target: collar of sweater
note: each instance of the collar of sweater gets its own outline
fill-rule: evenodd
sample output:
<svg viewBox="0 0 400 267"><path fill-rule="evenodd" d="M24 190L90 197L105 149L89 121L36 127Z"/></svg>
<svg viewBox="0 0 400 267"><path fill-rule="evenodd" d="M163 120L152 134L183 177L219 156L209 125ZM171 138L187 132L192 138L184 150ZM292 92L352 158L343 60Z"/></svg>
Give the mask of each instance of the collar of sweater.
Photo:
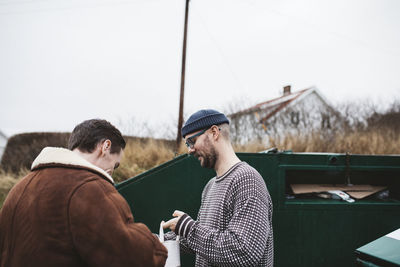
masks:
<svg viewBox="0 0 400 267"><path fill-rule="evenodd" d="M229 168L225 173L220 176L216 176L215 179L216 177L216 182L218 182L222 180L232 172L235 168L243 163L241 160L240 162L238 162Z"/></svg>
<svg viewBox="0 0 400 267"><path fill-rule="evenodd" d="M102 176L106 178L114 184L113 178L106 172L102 169L89 162L72 151L68 149L57 147L45 147L36 158L32 163L31 170L32 170L51 165L59 165L75 167L82 167L94 171Z"/></svg>

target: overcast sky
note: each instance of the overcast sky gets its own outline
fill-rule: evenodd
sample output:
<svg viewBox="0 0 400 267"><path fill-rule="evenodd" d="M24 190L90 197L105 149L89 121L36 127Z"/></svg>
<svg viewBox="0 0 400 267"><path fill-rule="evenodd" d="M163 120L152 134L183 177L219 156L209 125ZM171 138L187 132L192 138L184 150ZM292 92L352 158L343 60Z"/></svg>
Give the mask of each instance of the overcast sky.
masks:
<svg viewBox="0 0 400 267"><path fill-rule="evenodd" d="M9 136L16 133L38 131L70 131L77 123L90 118L105 118L121 128L127 134L135 132L135 123L146 121L159 127L156 134L163 135L162 129L176 122L178 114L184 13L185 0L9 0L0 0L0 129ZM283 86L291 84L294 92L314 85L332 103L373 99L383 105L400 97L400 0L295 0L291 1L243 0L191 0L190 4L185 99L185 117L201 108L213 108L223 110L233 103L256 103L280 96Z"/></svg>

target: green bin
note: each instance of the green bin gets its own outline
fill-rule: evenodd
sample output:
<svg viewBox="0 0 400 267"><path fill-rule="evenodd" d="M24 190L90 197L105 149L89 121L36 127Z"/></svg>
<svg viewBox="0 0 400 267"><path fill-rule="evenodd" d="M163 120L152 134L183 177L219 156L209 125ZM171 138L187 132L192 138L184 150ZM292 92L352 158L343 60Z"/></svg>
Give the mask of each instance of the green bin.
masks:
<svg viewBox="0 0 400 267"><path fill-rule="evenodd" d="M398 228L400 224L400 156L353 155L324 153L299 153L284 152L280 153L237 153L240 159L247 162L260 172L266 183L273 202L274 258L274 266L354 266L354 251L364 244ZM175 209L181 210L196 218L200 203L201 195L204 185L216 174L211 170L202 168L196 159L187 155L183 155L115 186L127 201L131 208L136 221L145 223L155 234L158 230L160 221L170 219ZM370 197L350 203L341 200L323 199L317 197L293 198L290 189L290 184L342 184L350 182L356 184L385 185L390 193L388 199L378 199ZM182 266L193 266L194 256L182 256Z"/></svg>

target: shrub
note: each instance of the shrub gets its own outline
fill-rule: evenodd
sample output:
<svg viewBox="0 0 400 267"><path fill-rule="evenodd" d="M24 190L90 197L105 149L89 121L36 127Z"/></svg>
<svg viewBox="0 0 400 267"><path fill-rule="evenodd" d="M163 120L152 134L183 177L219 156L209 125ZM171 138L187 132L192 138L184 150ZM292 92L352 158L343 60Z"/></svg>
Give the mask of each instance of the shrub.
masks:
<svg viewBox="0 0 400 267"><path fill-rule="evenodd" d="M1 161L1 168L7 172L18 173L22 169L30 169L31 165L33 161L44 147L48 146L61 147L65 147L67 146L70 133L47 133L41 132L39 133L27 133L15 135L9 139Z"/></svg>

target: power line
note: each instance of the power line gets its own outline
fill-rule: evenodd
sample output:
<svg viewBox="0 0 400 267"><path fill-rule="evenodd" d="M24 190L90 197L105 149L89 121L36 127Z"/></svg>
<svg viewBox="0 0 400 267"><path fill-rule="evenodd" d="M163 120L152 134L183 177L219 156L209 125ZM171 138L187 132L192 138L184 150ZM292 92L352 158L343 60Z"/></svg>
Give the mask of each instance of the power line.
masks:
<svg viewBox="0 0 400 267"><path fill-rule="evenodd" d="M229 71L236 82L235 85L237 85L240 92L241 91L245 91L246 89L243 85L239 78L229 63L229 62L223 51L223 50L219 44L216 39L211 33L204 20L202 16L194 9L197 16L199 17L201 24L204 28L208 35L210 39L214 44L217 49L217 51L220 55L223 62L226 66L228 70Z"/></svg>

